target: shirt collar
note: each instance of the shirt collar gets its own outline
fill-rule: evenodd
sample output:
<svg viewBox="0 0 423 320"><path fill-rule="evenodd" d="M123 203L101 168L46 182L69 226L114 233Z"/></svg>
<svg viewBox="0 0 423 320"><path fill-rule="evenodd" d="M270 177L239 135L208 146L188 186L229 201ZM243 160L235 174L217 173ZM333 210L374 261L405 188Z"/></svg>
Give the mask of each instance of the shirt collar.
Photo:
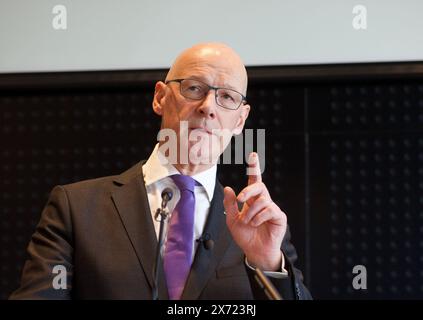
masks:
<svg viewBox="0 0 423 320"><path fill-rule="evenodd" d="M157 143L154 149L149 158L142 168L144 176L145 185L147 186L156 182L171 175L180 174L180 173L171 163L163 164L166 161L159 161L165 159L163 155L159 151L159 144ZM213 197L216 180L217 165L213 165L212 167L206 170L192 176L192 178L199 182L205 189L210 202Z"/></svg>

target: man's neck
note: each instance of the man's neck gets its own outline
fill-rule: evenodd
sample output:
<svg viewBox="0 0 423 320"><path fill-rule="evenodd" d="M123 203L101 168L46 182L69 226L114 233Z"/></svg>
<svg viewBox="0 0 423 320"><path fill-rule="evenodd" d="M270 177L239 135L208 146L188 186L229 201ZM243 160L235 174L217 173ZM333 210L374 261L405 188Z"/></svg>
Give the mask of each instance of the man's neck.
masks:
<svg viewBox="0 0 423 320"><path fill-rule="evenodd" d="M191 164L174 164L174 166L181 174L186 175L192 176L202 172L211 168L214 164L201 164L197 165Z"/></svg>
<svg viewBox="0 0 423 320"><path fill-rule="evenodd" d="M217 164L218 160L212 161L208 158L207 161L202 161L198 159L198 164L192 163L189 159L182 158L180 152L181 148L178 144L175 158L175 154L169 158L169 146L161 151L160 149L163 145L165 141L159 141L159 148L158 152L160 153L162 157L166 158L168 162L172 164L181 174L186 175L192 176L200 173L209 169ZM184 163L179 163L184 161L181 160L183 159L187 162ZM174 161L169 161L172 159ZM172 149L173 151L176 149Z"/></svg>

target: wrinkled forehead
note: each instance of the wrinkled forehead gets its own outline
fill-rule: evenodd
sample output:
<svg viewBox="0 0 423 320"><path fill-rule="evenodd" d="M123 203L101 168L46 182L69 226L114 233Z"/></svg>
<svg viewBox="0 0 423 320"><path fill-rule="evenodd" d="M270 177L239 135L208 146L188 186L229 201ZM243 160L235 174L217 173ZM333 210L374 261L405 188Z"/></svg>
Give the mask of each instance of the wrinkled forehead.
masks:
<svg viewBox="0 0 423 320"><path fill-rule="evenodd" d="M222 86L231 88L246 94L247 84L247 76L245 68L241 60L235 55L233 53L226 50L207 50L205 49L181 55L175 62L169 71L167 78L168 81L171 78L194 78L205 81L211 85L216 86Z"/></svg>

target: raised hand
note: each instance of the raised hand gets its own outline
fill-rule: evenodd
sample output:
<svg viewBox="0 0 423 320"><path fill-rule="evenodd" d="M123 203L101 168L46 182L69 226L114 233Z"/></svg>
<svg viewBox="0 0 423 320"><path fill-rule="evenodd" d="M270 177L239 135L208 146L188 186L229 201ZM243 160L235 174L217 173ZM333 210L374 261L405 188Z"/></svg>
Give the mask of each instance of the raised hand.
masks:
<svg viewBox="0 0 423 320"><path fill-rule="evenodd" d="M248 185L236 196L234 190L230 187L224 187L224 205L227 217L226 222L234 240L244 252L248 261L251 265L267 271L273 271L280 270L282 257L281 244L287 228L287 219L285 214L272 200L266 186L262 181L259 162L258 154L253 152L249 156ZM241 211L238 210L237 200L243 204Z"/></svg>

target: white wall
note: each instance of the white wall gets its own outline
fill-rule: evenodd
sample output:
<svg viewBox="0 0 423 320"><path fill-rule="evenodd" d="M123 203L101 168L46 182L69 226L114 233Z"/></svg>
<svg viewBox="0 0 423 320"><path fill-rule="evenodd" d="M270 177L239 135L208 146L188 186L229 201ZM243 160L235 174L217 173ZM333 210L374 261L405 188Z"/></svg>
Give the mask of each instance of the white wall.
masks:
<svg viewBox="0 0 423 320"><path fill-rule="evenodd" d="M308 0L212 0L113 0L0 0L0 72L9 72L167 68L179 51L195 43L206 41L223 41L235 48L248 65L276 65L324 63L423 60L423 0ZM67 10L67 30L55 30L52 26L53 15L52 8L58 4L64 5ZM355 30L352 25L354 5L365 5L367 9L367 30Z"/></svg>

